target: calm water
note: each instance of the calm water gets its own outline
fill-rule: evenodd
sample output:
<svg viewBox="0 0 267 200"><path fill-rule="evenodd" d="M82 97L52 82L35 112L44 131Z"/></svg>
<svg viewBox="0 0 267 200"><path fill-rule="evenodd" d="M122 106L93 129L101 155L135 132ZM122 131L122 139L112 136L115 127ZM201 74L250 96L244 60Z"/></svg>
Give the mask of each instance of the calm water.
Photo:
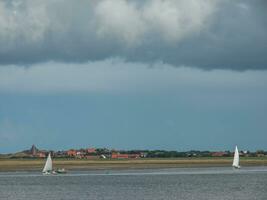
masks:
<svg viewBox="0 0 267 200"><path fill-rule="evenodd" d="M158 200L180 199L219 200L267 200L267 168L242 168L241 170L235 171L230 168L212 168L196 169L141 170L111 171L70 172L66 175L43 176L38 173L0 173L0 199L7 200L68 200L107 199L122 200L145 199Z"/></svg>

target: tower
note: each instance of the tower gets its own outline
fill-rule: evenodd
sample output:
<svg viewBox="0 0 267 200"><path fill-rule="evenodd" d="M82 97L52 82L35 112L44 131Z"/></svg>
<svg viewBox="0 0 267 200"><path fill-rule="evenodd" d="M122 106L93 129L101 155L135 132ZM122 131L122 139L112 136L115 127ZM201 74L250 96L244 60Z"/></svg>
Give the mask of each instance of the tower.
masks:
<svg viewBox="0 0 267 200"><path fill-rule="evenodd" d="M32 155L36 155L38 151L38 150L34 144L33 144L30 150L30 152Z"/></svg>

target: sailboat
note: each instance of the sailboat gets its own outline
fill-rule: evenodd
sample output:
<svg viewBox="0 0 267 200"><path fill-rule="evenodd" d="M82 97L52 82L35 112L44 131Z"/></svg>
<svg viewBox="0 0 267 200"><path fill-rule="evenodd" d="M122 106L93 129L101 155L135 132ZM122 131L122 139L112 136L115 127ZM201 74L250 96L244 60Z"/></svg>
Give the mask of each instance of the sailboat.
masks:
<svg viewBox="0 0 267 200"><path fill-rule="evenodd" d="M47 174L45 175L53 173L52 162L51 156L50 153L49 153L44 167L42 172L44 173L42 174Z"/></svg>
<svg viewBox="0 0 267 200"><path fill-rule="evenodd" d="M53 170L52 161L50 153L49 153L44 167L42 172L43 172L44 175L55 174L64 174L68 172L63 168L59 168L55 170Z"/></svg>
<svg viewBox="0 0 267 200"><path fill-rule="evenodd" d="M236 145L235 150L234 157L232 166L236 169L240 169L239 160L239 154L237 146Z"/></svg>

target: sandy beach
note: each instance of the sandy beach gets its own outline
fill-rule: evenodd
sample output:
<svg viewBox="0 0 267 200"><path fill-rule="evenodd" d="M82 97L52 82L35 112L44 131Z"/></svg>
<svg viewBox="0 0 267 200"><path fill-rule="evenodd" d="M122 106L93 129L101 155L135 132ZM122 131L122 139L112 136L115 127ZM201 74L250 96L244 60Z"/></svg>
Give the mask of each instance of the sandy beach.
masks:
<svg viewBox="0 0 267 200"><path fill-rule="evenodd" d="M178 158L174 159L170 158L168 159L142 159L120 160L92 160L70 159L54 159L53 162L54 168L64 168L68 170L85 170L110 169L137 169L160 168L166 168L189 167L210 167L227 166L231 166L232 162L232 158ZM34 160L26 159L0 159L0 171L41 171L46 160L42 159L32 159ZM241 166L267 166L267 158L241 158L240 162Z"/></svg>

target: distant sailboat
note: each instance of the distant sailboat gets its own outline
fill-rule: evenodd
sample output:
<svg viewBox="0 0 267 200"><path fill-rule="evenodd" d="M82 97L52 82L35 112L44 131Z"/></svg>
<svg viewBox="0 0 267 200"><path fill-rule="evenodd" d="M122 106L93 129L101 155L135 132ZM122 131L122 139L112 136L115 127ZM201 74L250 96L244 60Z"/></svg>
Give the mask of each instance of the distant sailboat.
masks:
<svg viewBox="0 0 267 200"><path fill-rule="evenodd" d="M51 156L50 153L49 154L46 161L45 165L42 172L44 173L42 174L49 174L53 173L52 162Z"/></svg>
<svg viewBox="0 0 267 200"><path fill-rule="evenodd" d="M232 166L237 169L241 168L240 167L239 162L239 154L237 146L236 145L235 150L234 157Z"/></svg>

